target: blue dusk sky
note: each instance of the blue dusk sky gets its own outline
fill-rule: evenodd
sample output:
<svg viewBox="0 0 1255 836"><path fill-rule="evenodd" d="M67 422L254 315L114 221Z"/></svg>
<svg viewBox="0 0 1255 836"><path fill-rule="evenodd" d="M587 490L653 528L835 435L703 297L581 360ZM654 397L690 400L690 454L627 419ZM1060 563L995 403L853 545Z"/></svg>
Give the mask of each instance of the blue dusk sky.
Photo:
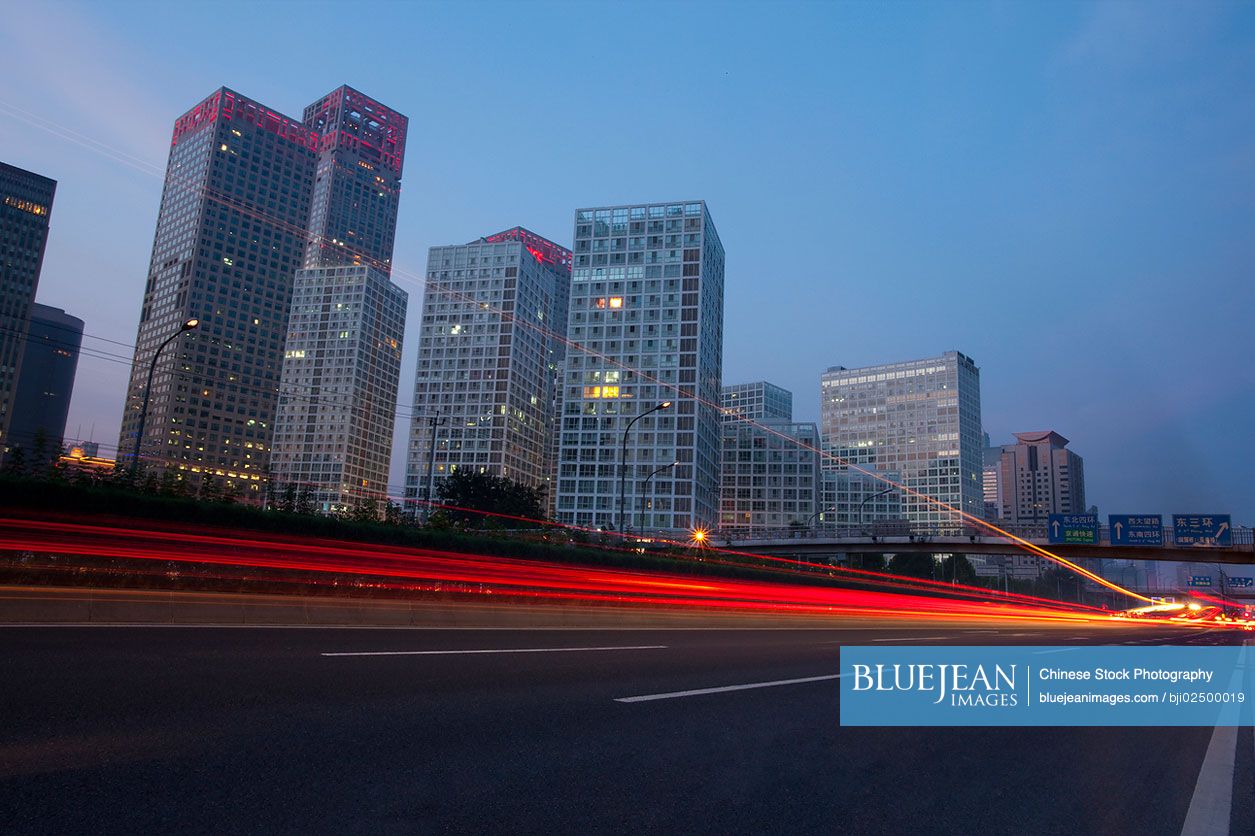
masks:
<svg viewBox="0 0 1255 836"><path fill-rule="evenodd" d="M705 198L727 251L724 378L728 383L767 379L794 391L797 419L818 420L819 374L831 364L850 367L963 351L981 366L983 423L996 443L1019 431L1055 429L1085 458L1088 500L1107 512L1232 512L1238 522L1255 523L1255 281L1255 5L1205 2L661 3L310 3L6 2L0 21L6 68L0 76L0 159L59 181L38 300L84 318L91 355L80 360L68 431L115 446L173 120L222 84L290 115L345 82L411 118L393 279L411 294L401 390L402 416L409 414L427 247L465 241L519 224L569 246L576 206ZM401 419L390 482L401 485L406 419Z"/></svg>

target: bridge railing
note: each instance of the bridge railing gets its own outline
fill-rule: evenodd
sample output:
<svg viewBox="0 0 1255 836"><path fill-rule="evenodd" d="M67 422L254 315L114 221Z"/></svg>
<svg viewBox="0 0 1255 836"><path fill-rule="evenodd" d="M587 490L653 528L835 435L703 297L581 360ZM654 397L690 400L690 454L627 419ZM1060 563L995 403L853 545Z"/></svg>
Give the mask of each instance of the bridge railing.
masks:
<svg viewBox="0 0 1255 836"><path fill-rule="evenodd" d="M795 539L818 540L891 540L926 541L932 538L974 538L978 541L994 541L1007 539L992 529L973 524L944 524L936 525L884 520L857 525L835 525L829 524L805 527L728 527L711 532L711 537L717 541L745 542ZM1043 543L1049 540L1046 524L1030 524L996 523L999 529L1022 539ZM1232 545L1237 546L1252 546L1255 542L1255 529L1238 525L1231 530ZM1097 545L1111 545L1110 526L1100 526ZM1176 546L1173 529L1166 526L1163 530L1163 543L1165 547Z"/></svg>

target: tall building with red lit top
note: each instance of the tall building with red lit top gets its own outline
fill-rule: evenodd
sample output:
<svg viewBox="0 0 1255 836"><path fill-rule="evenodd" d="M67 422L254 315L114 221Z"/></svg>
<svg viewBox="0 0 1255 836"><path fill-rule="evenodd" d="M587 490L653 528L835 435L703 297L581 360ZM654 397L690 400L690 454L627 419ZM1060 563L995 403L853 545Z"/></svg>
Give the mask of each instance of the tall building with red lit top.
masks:
<svg viewBox="0 0 1255 836"><path fill-rule="evenodd" d="M421 502L438 483L457 470L498 475L548 491L554 469L557 373L563 357L563 337L571 278L572 252L520 226L461 245L433 247L429 252L406 469L405 497Z"/></svg>
<svg viewBox="0 0 1255 836"><path fill-rule="evenodd" d="M367 264L386 274L390 273L399 204L408 118L346 85L341 86L305 109L303 123L319 136L317 170L309 221L311 240L305 254L305 268Z"/></svg>
<svg viewBox="0 0 1255 836"><path fill-rule="evenodd" d="M119 461L127 464L135 448L150 362L160 346L189 319L199 319L199 328L184 333L161 352L155 366L140 453L141 461L157 471L171 470L195 489L209 476L222 487L259 497L266 475L293 278L303 262L320 136L300 122L223 86L176 120L137 333L135 354L119 440Z"/></svg>
<svg viewBox="0 0 1255 836"><path fill-rule="evenodd" d="M146 392L149 400L139 458L158 471L171 470L197 488L208 476L224 488L259 498L268 479L294 281L299 269L362 265L378 271L386 280L392 256L407 118L344 86L307 107L300 121L223 87L176 120L150 264L141 307L135 356L119 441L120 459L133 456ZM158 355L150 392L146 387L149 365L160 346L189 319L199 319L199 326L182 334ZM316 385L298 396L316 399Z"/></svg>
<svg viewBox="0 0 1255 836"><path fill-rule="evenodd" d="M310 239L305 251L304 268L297 273L285 346L271 464L273 482L305 486L322 512L332 513L386 500L397 399L407 295L389 280L399 204L408 118L349 87L341 86L305 109L304 124L319 135L317 168L309 218Z"/></svg>

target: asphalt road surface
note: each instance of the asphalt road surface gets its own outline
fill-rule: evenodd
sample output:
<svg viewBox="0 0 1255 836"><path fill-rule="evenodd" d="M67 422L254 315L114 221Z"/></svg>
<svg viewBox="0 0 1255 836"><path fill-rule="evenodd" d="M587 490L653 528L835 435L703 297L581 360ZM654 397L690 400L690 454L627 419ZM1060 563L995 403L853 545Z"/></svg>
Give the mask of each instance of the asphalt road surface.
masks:
<svg viewBox="0 0 1255 836"><path fill-rule="evenodd" d="M428 629L81 626L0 626L0 833L304 832L363 833L486 833L703 832L1180 834L1197 793L1216 793L1216 768L1204 766L1212 728L841 728L838 712L838 646L845 644L1240 643L1251 634L1174 628L867 624L829 629ZM1250 727L1239 730L1235 762L1219 764L1222 783L1233 775L1227 833L1255 834L1255 742ZM734 690L784 680L807 681Z"/></svg>

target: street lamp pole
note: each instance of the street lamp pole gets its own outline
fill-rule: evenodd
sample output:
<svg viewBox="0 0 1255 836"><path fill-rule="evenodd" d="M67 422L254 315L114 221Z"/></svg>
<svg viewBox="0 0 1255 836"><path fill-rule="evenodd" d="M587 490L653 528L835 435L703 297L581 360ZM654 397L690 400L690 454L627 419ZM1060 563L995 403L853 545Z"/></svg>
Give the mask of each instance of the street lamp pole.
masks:
<svg viewBox="0 0 1255 836"><path fill-rule="evenodd" d="M642 483L641 491L641 495L648 501L649 482L658 474L668 469L678 466L679 462L678 460L656 469L650 473ZM641 530L645 530L645 510L643 506L641 513L640 525L637 527Z"/></svg>
<svg viewBox="0 0 1255 836"><path fill-rule="evenodd" d="M618 527L620 534L626 534L624 511L626 491L626 452L628 439L631 428L639 419L658 411L672 407L672 401L664 401L646 411L635 416L628 424L623 434L621 448L620 472Z"/></svg>
<svg viewBox="0 0 1255 836"><path fill-rule="evenodd" d="M177 332L169 337L159 345L153 355L148 372L146 386L142 404L139 424L135 442L131 467L131 478L133 479L137 476L141 449L155 368L161 352L171 343L187 331L195 329L200 325L199 320L194 317L185 321Z"/></svg>
<svg viewBox="0 0 1255 836"><path fill-rule="evenodd" d="M857 514L860 527L861 529L864 521L863 516L863 509L867 502L878 497L889 493L894 490L896 486L892 486L864 498L859 504Z"/></svg>

